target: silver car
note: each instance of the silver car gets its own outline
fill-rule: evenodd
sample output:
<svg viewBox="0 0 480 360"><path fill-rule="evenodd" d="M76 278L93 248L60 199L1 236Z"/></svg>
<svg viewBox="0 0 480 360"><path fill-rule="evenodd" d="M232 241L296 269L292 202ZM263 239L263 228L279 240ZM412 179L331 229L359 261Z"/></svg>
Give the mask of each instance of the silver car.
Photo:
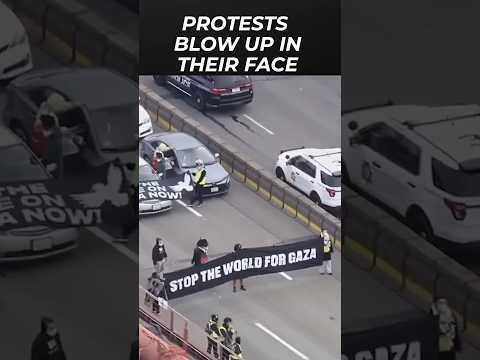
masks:
<svg viewBox="0 0 480 360"><path fill-rule="evenodd" d="M77 247L79 236L79 231L74 228L55 229L45 226L30 226L3 231L0 228L0 263L5 262L29 260L42 258L51 256L69 251ZM0 127L0 184L48 180L49 175L44 167L24 143L7 128Z"/></svg>
<svg viewBox="0 0 480 360"><path fill-rule="evenodd" d="M152 199L148 200L139 201L139 215L153 214L167 211L172 208L172 200L167 200ZM139 181L142 182L155 181L159 181L160 177L150 165L143 159L139 157Z"/></svg>

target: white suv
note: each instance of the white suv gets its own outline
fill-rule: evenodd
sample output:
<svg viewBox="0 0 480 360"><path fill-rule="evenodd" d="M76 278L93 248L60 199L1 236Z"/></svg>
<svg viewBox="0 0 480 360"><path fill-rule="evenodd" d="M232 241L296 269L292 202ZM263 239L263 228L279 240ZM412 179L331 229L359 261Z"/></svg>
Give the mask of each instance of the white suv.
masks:
<svg viewBox="0 0 480 360"><path fill-rule="evenodd" d="M343 177L348 181L386 205L404 218L409 226L430 241L440 238L458 244L473 244L480 241L480 105L470 105L435 107L390 104L382 106L374 106L344 113L342 119Z"/></svg>
<svg viewBox="0 0 480 360"><path fill-rule="evenodd" d="M326 149L304 148L300 148L281 151L275 169L276 176L309 196L311 200L319 205L335 208L341 206L341 150L338 148Z"/></svg>

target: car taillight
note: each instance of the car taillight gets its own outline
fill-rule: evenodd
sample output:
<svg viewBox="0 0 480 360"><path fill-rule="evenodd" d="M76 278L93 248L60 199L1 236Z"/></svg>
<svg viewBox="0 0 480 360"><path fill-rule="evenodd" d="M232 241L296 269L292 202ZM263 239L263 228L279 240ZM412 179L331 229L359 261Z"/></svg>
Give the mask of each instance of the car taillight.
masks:
<svg viewBox="0 0 480 360"><path fill-rule="evenodd" d="M250 89L252 88L252 84L250 83L246 84L245 84L241 86L242 91L243 90L246 89Z"/></svg>
<svg viewBox="0 0 480 360"><path fill-rule="evenodd" d="M464 220L466 216L466 206L465 204L452 201L448 200L449 199L444 199L444 202L447 207L451 210L453 217L457 220Z"/></svg>
<svg viewBox="0 0 480 360"><path fill-rule="evenodd" d="M332 189L326 188L327 191L330 197L335 197L336 193L336 191Z"/></svg>
<svg viewBox="0 0 480 360"><path fill-rule="evenodd" d="M228 89L224 88L212 88L211 91L215 94L219 95L223 93L227 92Z"/></svg>

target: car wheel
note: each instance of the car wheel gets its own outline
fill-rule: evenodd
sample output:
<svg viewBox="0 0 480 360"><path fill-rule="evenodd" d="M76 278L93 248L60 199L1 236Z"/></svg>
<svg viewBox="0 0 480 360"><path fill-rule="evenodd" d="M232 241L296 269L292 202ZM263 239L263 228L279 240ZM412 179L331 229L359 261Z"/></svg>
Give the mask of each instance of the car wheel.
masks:
<svg viewBox="0 0 480 360"><path fill-rule="evenodd" d="M284 174L283 170L279 167L277 167L275 172L276 176L276 177L285 182L286 180L285 174Z"/></svg>
<svg viewBox="0 0 480 360"><path fill-rule="evenodd" d="M318 205L321 205L321 201L319 196L316 192L312 192L310 195L310 199L315 203Z"/></svg>
<svg viewBox="0 0 480 360"><path fill-rule="evenodd" d="M17 123L12 123L10 127L11 130L24 142L28 145L30 145L30 139L27 133L22 126Z"/></svg>
<svg viewBox="0 0 480 360"><path fill-rule="evenodd" d="M166 76L158 75L153 75L153 78L156 84L162 86L166 84Z"/></svg>
<svg viewBox="0 0 480 360"><path fill-rule="evenodd" d="M428 242L433 243L435 239L432 228L430 222L422 210L414 208L408 212L407 217L407 222L408 226Z"/></svg>
<svg viewBox="0 0 480 360"><path fill-rule="evenodd" d="M204 111L206 107L205 101L205 97L202 92L197 90L194 94L193 96L193 100L196 108L201 111Z"/></svg>

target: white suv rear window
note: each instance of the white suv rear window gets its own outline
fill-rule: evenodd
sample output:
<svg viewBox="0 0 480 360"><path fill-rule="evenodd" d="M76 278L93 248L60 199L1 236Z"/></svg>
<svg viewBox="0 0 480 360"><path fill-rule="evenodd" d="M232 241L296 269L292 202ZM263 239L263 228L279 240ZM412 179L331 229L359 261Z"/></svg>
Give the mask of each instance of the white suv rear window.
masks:
<svg viewBox="0 0 480 360"><path fill-rule="evenodd" d="M452 195L462 197L475 197L480 196L480 171L468 172L453 169L447 166L437 159L432 159L432 172L434 185L440 189Z"/></svg>

